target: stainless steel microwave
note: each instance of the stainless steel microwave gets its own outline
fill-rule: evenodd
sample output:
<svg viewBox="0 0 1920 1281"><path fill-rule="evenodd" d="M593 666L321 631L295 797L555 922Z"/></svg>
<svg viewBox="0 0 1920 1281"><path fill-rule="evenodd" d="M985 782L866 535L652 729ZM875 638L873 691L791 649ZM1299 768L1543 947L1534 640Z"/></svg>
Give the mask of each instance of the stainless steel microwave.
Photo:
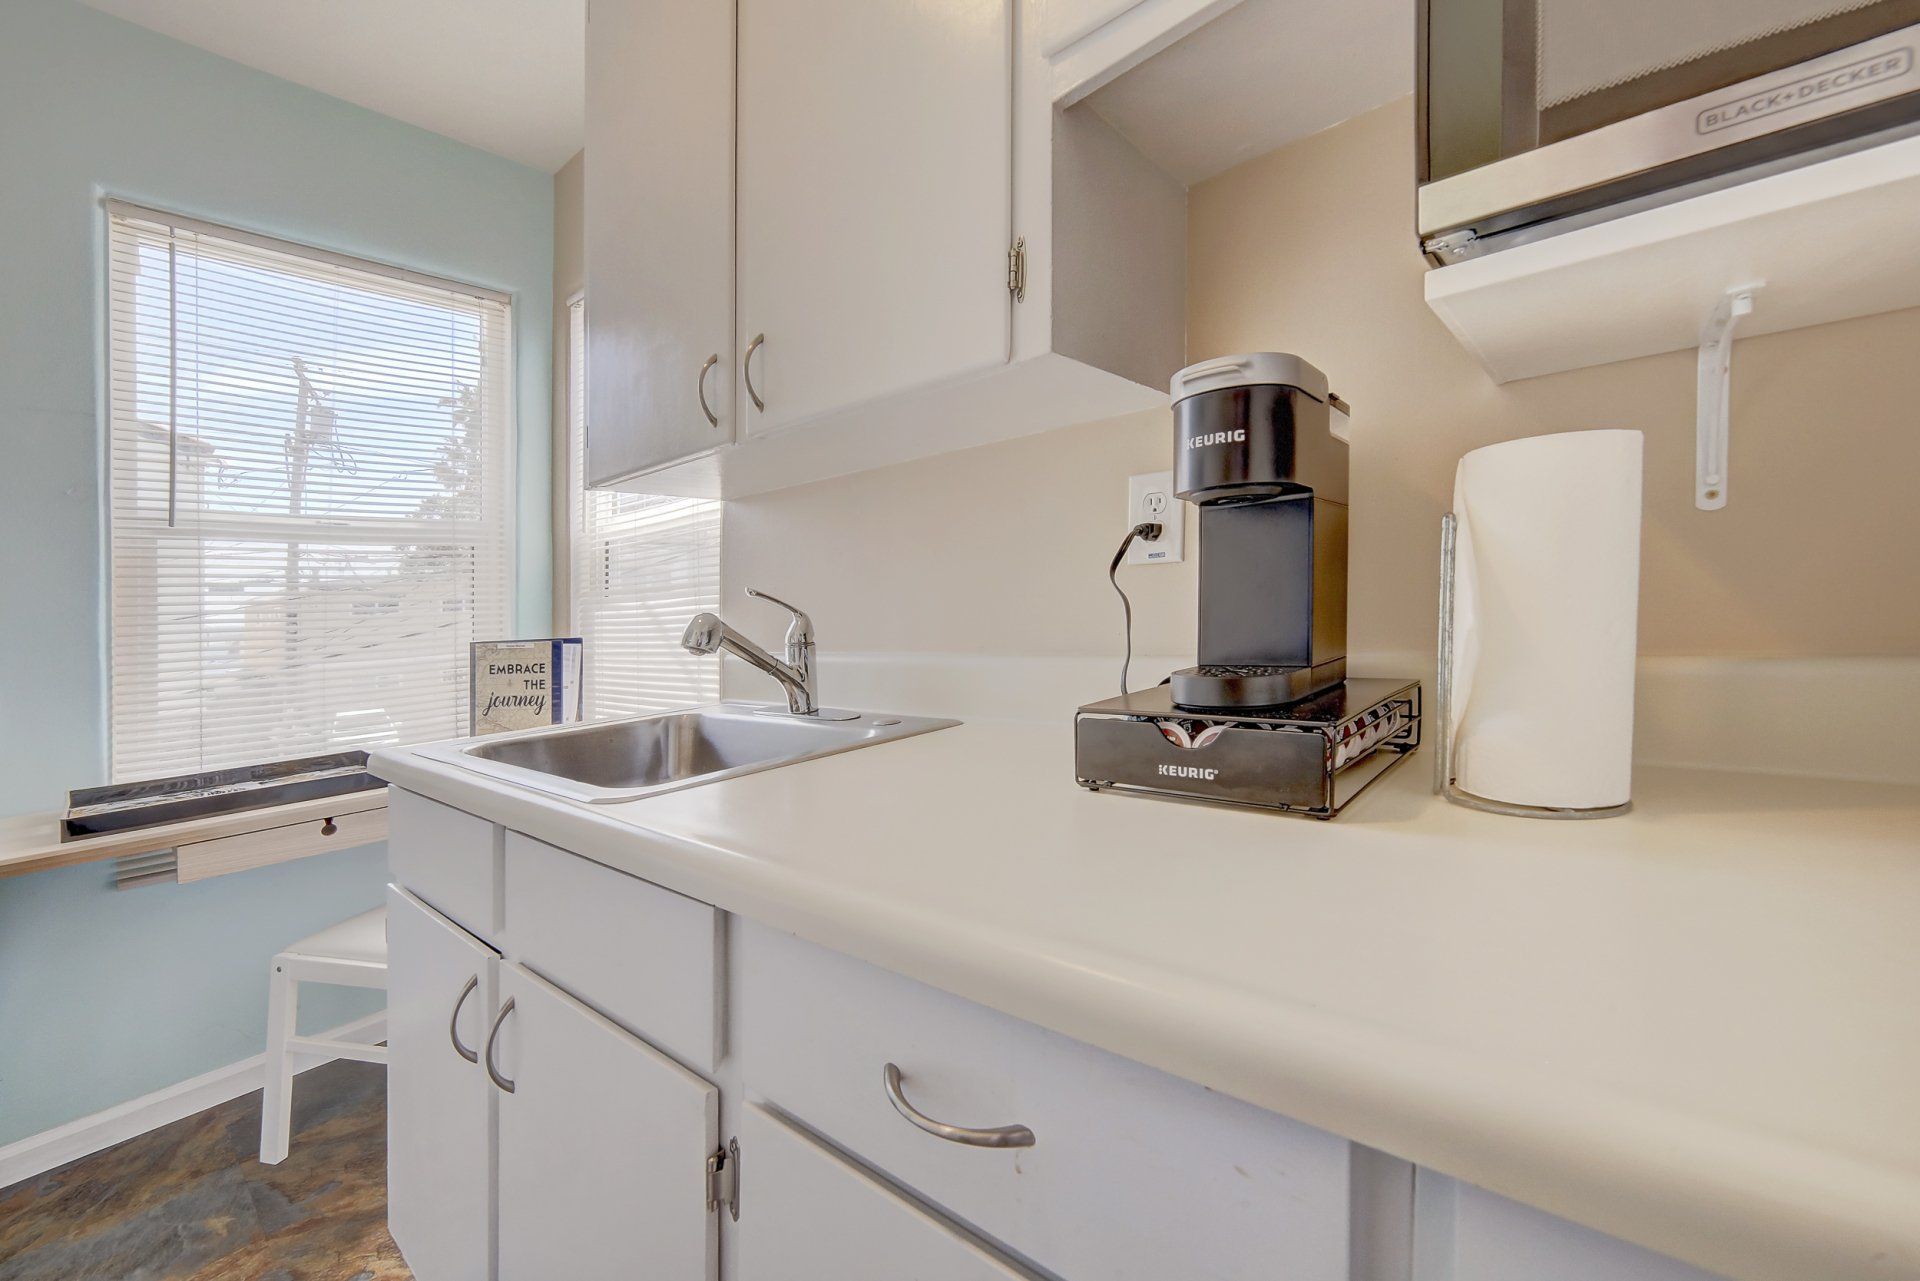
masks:
<svg viewBox="0 0 1920 1281"><path fill-rule="evenodd" d="M1422 249L1434 263L1443 264L1920 129L1920 0L1421 0L1419 8L1417 225Z"/></svg>

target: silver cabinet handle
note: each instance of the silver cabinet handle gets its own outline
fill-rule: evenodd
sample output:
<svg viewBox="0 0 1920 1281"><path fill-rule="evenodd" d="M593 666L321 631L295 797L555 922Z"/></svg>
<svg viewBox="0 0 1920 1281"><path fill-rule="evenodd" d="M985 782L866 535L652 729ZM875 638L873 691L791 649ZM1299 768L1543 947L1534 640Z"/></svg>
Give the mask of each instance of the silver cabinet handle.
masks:
<svg viewBox="0 0 1920 1281"><path fill-rule="evenodd" d="M710 407L705 394L705 381L708 371L719 363L719 355L713 354L708 357L701 367L697 381L697 393L701 410L712 427L718 427L718 417Z"/></svg>
<svg viewBox="0 0 1920 1281"><path fill-rule="evenodd" d="M765 403L755 389L751 372L751 361L754 354L765 342L765 334L758 334L750 341L743 358L743 367L746 389L756 409L765 412Z"/></svg>
<svg viewBox="0 0 1920 1281"><path fill-rule="evenodd" d="M509 997L497 1014L488 1035L484 1052L486 1072L495 1086L506 1093L515 1093L515 1082L501 1075L496 1066L494 1056L495 1047L500 1030L506 1018L514 1009L514 998Z"/></svg>
<svg viewBox="0 0 1920 1281"><path fill-rule="evenodd" d="M918 1128L934 1136L963 1145L990 1148L1033 1147L1036 1141L1033 1131L1024 1125L1011 1125L993 1128L974 1128L951 1125L932 1119L909 1104L902 1090L902 1075L898 1066L890 1062L884 1065L884 1085L888 1099L899 1114Z"/></svg>
<svg viewBox="0 0 1920 1281"><path fill-rule="evenodd" d="M469 978L456 1001L449 1019L448 1032L451 1043L457 1054L469 1063L478 1063L479 1059L478 1051L465 1046L458 1037L457 1022L465 1001L478 987L478 975Z"/></svg>

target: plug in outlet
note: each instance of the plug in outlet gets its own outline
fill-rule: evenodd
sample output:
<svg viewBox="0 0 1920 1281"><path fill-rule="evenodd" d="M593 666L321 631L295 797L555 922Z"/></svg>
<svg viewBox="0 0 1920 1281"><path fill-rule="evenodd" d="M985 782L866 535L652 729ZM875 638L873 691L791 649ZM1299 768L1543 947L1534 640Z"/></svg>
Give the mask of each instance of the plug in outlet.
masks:
<svg viewBox="0 0 1920 1281"><path fill-rule="evenodd" d="M1173 496L1173 475L1171 471L1134 475L1129 478L1129 497L1126 529L1147 521L1158 521L1163 527L1161 537L1151 542L1136 539L1128 549L1126 564L1145 564L1179 563L1184 558L1184 510Z"/></svg>

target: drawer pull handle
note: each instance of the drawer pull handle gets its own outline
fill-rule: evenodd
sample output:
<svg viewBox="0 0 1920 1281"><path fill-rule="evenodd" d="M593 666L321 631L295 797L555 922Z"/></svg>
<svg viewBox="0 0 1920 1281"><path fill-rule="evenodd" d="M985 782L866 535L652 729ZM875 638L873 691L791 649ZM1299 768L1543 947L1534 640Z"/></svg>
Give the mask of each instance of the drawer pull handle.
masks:
<svg viewBox="0 0 1920 1281"><path fill-rule="evenodd" d="M494 1086L507 1093L514 1093L516 1088L515 1082L501 1075L496 1066L494 1054L496 1042L501 1028L509 1014L514 1010L515 1000L510 996L500 1009L489 1032L484 1051L485 1069Z"/></svg>
<svg viewBox="0 0 1920 1281"><path fill-rule="evenodd" d="M898 1066L890 1062L884 1066L884 1084L888 1099L899 1114L918 1128L933 1136L964 1145L989 1148L1033 1147L1036 1141L1033 1131L1024 1125L1011 1125L993 1128L974 1128L951 1125L936 1120L915 1109L905 1097L902 1087L902 1074Z"/></svg>
<svg viewBox="0 0 1920 1281"><path fill-rule="evenodd" d="M479 1052L463 1044L458 1035L457 1024L459 1016L465 1002L478 987L478 976L474 975L468 980L456 1001L449 1019L448 1032L451 1043L457 1054L466 1061L472 1064L477 1064L479 1060Z"/></svg>

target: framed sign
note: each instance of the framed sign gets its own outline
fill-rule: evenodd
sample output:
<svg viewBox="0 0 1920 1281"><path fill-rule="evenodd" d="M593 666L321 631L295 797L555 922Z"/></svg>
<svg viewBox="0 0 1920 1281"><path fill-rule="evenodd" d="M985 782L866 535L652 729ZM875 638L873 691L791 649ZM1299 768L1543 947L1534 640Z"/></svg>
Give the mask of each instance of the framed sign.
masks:
<svg viewBox="0 0 1920 1281"><path fill-rule="evenodd" d="M532 640L473 642L470 647L470 733L479 735L580 721L583 644L581 638L552 638Z"/></svg>

